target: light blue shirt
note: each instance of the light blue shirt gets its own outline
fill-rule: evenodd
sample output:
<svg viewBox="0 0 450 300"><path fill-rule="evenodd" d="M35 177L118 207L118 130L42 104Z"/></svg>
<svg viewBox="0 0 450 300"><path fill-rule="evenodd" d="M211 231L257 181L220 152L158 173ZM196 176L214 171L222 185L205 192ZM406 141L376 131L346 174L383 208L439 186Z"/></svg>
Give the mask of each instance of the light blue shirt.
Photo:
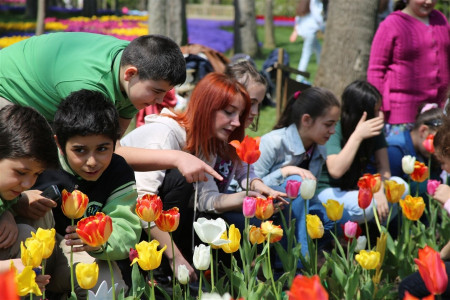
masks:
<svg viewBox="0 0 450 300"><path fill-rule="evenodd" d="M261 137L260 146L261 156L254 165L256 175L261 178L266 185L271 186L277 186L282 184L285 179L281 173L281 168L285 166L297 166L303 161L306 156L306 152L297 128L295 124L291 124L290 126L272 131ZM319 176L326 158L326 147L323 145L316 145L309 166L309 170L317 179Z"/></svg>

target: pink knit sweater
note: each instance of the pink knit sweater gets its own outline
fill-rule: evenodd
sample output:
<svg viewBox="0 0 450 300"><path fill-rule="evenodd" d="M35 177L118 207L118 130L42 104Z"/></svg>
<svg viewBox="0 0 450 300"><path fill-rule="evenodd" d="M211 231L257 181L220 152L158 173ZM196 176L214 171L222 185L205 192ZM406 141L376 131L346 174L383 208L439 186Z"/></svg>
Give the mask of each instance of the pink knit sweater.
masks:
<svg viewBox="0 0 450 300"><path fill-rule="evenodd" d="M429 16L429 26L400 11L393 12L381 23L373 39L368 68L368 81L378 88L383 96L382 109L385 113L386 123L397 124L414 122L417 111L421 103L437 103L442 107L446 99L450 81L450 26L444 15L435 9Z"/></svg>

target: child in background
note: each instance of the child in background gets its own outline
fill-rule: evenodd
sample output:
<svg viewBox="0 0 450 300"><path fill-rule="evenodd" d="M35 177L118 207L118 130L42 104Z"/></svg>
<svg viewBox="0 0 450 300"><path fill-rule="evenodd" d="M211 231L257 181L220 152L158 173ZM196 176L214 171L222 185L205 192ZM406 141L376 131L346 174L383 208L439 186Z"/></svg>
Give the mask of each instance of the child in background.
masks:
<svg viewBox="0 0 450 300"><path fill-rule="evenodd" d="M82 90L71 93L60 105L56 113L53 125L59 150L61 169L57 170L47 170L40 176L33 190L26 192L26 197L22 197L23 208L26 212L26 203L37 198L42 198L40 191L55 183L61 191L65 189L71 193L75 188L88 196L89 202L83 217L91 216L98 212L102 212L111 217L113 230L108 240L107 251L84 244L76 232L76 226L71 226L71 220L63 214L60 203L53 209L54 223L49 225L56 228L58 251L48 260L47 271L51 274L55 274L54 279L48 286L49 291L57 293L71 292L69 265L70 247L73 246L75 264L79 262L89 263L96 261L99 266L99 280L93 290L96 290L104 279L111 288L111 280L110 271L106 260L107 256L112 260L115 282L118 283L117 292L126 287L116 261L128 259L130 248L134 248L139 239L141 232L140 218L135 214L137 194L135 184L134 172L122 157L114 153L115 145L120 133L119 118L113 103L97 91ZM84 299L87 292L77 286L75 290L78 299Z"/></svg>
<svg viewBox="0 0 450 300"><path fill-rule="evenodd" d="M305 179L315 179L319 176L326 157L326 150L324 145L335 132L335 124L339 121L340 111L340 103L331 92L323 88L313 87L301 92L297 92L291 97L278 122L272 131L262 136L260 144L261 155L259 159L254 165L256 175L260 177L266 185L285 191L287 180L303 181ZM296 218L296 239L302 246L304 256L307 252L307 233L305 225L305 217L308 212L304 210L304 201L300 195L292 201L292 218Z"/></svg>
<svg viewBox="0 0 450 300"><path fill-rule="evenodd" d="M318 200L325 204L329 198L344 204L344 214L339 223L343 224L349 220L360 223L364 222L364 214L358 203L358 189L357 182L363 174L369 172L368 167L371 159L373 158L377 173L380 173L382 181L389 179L405 184L406 190L408 190L406 182L399 177L391 178L387 149L387 144L382 130L384 125L383 116L379 110L382 98L377 89L368 82L357 80L346 87L342 95L342 111L340 120L336 127L336 132L326 144L327 156L326 163L321 174L317 190ZM373 195L374 199L365 211L368 221L374 218L372 206L375 201L380 222L386 221L389 212L389 208L382 183L380 190ZM325 221L325 224L333 222Z"/></svg>
<svg viewBox="0 0 450 300"><path fill-rule="evenodd" d="M0 226L1 230L0 237L0 272L8 270L11 264L10 258L20 273L24 267L20 258L20 243L31 236L31 232L35 231L31 226L23 224L16 224L11 209L23 193L34 185L36 179L46 168L51 167L57 168L58 162L56 146L52 138L52 131L45 118L35 110L29 107L22 107L15 105L8 105L0 110ZM36 281L41 289L49 283L50 275L38 275Z"/></svg>

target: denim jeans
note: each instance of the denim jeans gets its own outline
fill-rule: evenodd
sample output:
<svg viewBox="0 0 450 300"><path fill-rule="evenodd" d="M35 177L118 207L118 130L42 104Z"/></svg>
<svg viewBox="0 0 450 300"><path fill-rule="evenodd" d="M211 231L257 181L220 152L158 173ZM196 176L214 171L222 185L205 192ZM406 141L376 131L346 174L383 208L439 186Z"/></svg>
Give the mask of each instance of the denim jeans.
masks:
<svg viewBox="0 0 450 300"><path fill-rule="evenodd" d="M314 51L316 55L316 60L318 64L320 62L321 46L321 45L317 37L317 32L312 32L302 37L304 38L303 39L303 45L302 50L301 57L299 61L298 68L299 71L306 71L312 54ZM297 81L300 81L304 79L304 77L300 75L297 75Z"/></svg>

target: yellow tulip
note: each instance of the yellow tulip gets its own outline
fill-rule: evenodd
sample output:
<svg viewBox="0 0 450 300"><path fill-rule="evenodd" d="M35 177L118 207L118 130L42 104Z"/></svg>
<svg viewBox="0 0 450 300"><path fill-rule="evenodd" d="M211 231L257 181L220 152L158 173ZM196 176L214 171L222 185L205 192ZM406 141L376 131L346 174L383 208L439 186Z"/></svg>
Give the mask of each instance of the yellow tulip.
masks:
<svg viewBox="0 0 450 300"><path fill-rule="evenodd" d="M422 215L424 211L425 207L425 205L424 201L422 197L412 197L411 195L407 195L405 198L400 200L400 205L402 209L402 211L406 218L413 221L417 221Z"/></svg>
<svg viewBox="0 0 450 300"><path fill-rule="evenodd" d="M341 219L343 214L344 208L344 204L332 199L327 199L327 203L323 203L321 204L325 207L328 218L332 221L337 221Z"/></svg>
<svg viewBox="0 0 450 300"><path fill-rule="evenodd" d="M308 214L306 217L307 229L308 234L312 240L313 239L322 238L324 234L324 228L322 222L318 216L316 215L312 215Z"/></svg>
<svg viewBox="0 0 450 300"><path fill-rule="evenodd" d="M41 290L40 290L38 285L35 280L36 278L36 274L32 266L26 266L20 274L16 274L15 278L17 286L17 294L20 296L25 296L31 293L36 294L34 295L40 296L42 295Z"/></svg>
<svg viewBox="0 0 450 300"><path fill-rule="evenodd" d="M21 259L24 266L30 266L34 268L39 267L41 264L43 256L44 250L43 244L40 240L35 237L31 237L26 239L25 243L21 241Z"/></svg>
<svg viewBox="0 0 450 300"><path fill-rule="evenodd" d="M402 196L405 191L405 186L402 184L400 184L393 180L385 180L384 183L385 190L385 194L387 199L390 203L398 203Z"/></svg>
<svg viewBox="0 0 450 300"><path fill-rule="evenodd" d="M231 242L227 244L223 244L221 247L224 252L229 253L233 253L237 251L239 249L241 236L240 232L238 228L237 229L233 223L229 228L228 233L228 237L224 237ZM225 234L226 236L226 231Z"/></svg>
<svg viewBox="0 0 450 300"><path fill-rule="evenodd" d="M36 233L32 232L32 237L36 238L43 243L43 257L41 258L46 259L50 257L50 256L53 252L55 244L55 232L56 232L54 228L49 229L45 229L39 228L38 229Z"/></svg>
<svg viewBox="0 0 450 300"><path fill-rule="evenodd" d="M260 244L264 242L265 241L265 237L260 227L257 227L252 225L249 230L249 239L252 244Z"/></svg>
<svg viewBox="0 0 450 300"><path fill-rule="evenodd" d="M136 245L136 249L138 253L138 257L134 258L131 264L132 266L136 261L141 268L146 271L152 270L157 268L160 266L163 252L166 250L167 246L166 244L162 249L158 251L157 248L159 246L159 242L156 240L152 240L151 242L143 241Z"/></svg>
<svg viewBox="0 0 450 300"><path fill-rule="evenodd" d="M280 225L273 225L272 221L268 221L261 223L261 231L262 233L270 243L274 243L280 241L283 235L283 230Z"/></svg>
<svg viewBox="0 0 450 300"><path fill-rule="evenodd" d="M371 251L361 250L360 253L355 256L356 261L361 265L361 267L367 270L375 269L378 266L380 262L380 253L377 251Z"/></svg>
<svg viewBox="0 0 450 300"><path fill-rule="evenodd" d="M99 269L98 264L95 262L91 263L77 263L75 271L77 280L80 287L84 289L88 290L92 288L96 285L98 279Z"/></svg>

